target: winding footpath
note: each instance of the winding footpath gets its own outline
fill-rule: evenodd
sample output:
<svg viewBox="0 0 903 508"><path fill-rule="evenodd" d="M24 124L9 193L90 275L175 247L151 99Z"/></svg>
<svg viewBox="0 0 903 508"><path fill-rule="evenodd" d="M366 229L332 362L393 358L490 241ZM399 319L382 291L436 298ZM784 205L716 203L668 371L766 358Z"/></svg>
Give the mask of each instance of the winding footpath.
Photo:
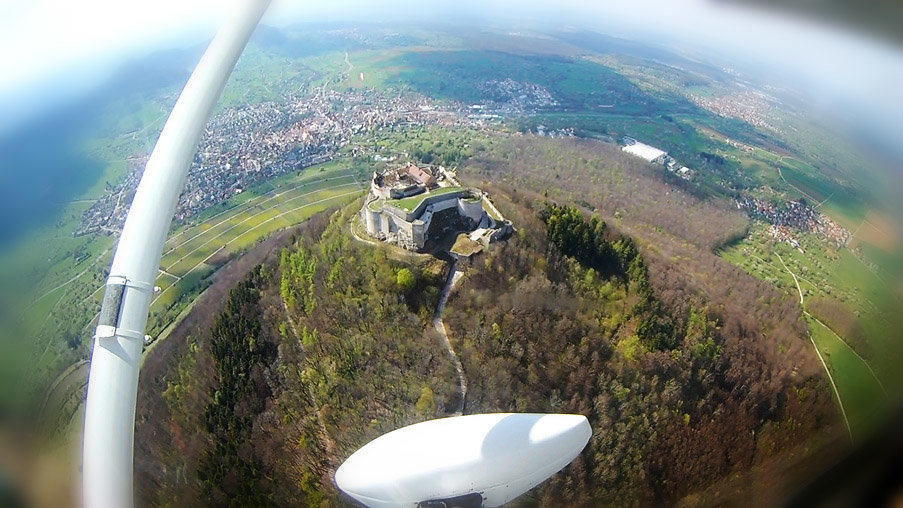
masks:
<svg viewBox="0 0 903 508"><path fill-rule="evenodd" d="M886 388L881 380L875 372L868 361L857 352L849 343L826 324L810 313L805 309L803 295L799 280L803 280L814 286L814 284L799 277L792 271L788 267L781 256L775 252L785 270L793 277L800 296L800 303L803 313L828 331L854 355L858 358L867 369L880 388L885 397L888 395Z"/></svg>
<svg viewBox="0 0 903 508"><path fill-rule="evenodd" d="M461 361L451 345L446 328L442 319L442 315L448 300L449 295L463 275L463 272L457 269L456 263L454 260L449 266L449 274L447 278L446 283L442 290L433 320L432 325L440 337L449 355L453 362L457 374L460 394L460 403L454 414L456 416L464 415L465 405L467 389L467 382Z"/></svg>
<svg viewBox="0 0 903 508"><path fill-rule="evenodd" d="M850 423L844 407L844 405L832 374L826 362L807 325L806 328L807 334L827 375L832 387L837 400L839 408L846 426L851 443L855 443ZM800 303L801 309L805 315L811 317L804 305L804 298L799 281L795 273L788 267L779 253L775 252L775 254L784 268L792 277L797 287L800 299Z"/></svg>
<svg viewBox="0 0 903 508"><path fill-rule="evenodd" d="M458 416L463 415L466 403L467 387L467 381L462 364L449 339L447 329L442 319L442 314L445 308L450 294L463 276L463 272L457 268L457 261L449 263L449 272L444 286L441 291L439 299L432 322L434 328L454 365L458 380L460 401L452 416ZM355 230L354 217L349 224L350 231L354 240L368 245L379 246L378 242L364 238Z"/></svg>

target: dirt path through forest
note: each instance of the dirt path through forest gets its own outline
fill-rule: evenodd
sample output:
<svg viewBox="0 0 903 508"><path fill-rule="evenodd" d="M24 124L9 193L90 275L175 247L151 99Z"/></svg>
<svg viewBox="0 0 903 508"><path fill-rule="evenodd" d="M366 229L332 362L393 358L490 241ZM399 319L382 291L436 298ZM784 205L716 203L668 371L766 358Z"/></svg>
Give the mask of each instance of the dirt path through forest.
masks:
<svg viewBox="0 0 903 508"><path fill-rule="evenodd" d="M453 415L462 415L464 411L466 398L467 386L467 382L462 365L448 338L447 330L442 319L442 314L445 308L449 295L463 275L463 272L457 269L456 261L452 261L449 266L449 274L447 278L446 283L442 290L433 320L433 326L440 337L445 347L455 366L457 374L460 393L460 402L458 407Z"/></svg>

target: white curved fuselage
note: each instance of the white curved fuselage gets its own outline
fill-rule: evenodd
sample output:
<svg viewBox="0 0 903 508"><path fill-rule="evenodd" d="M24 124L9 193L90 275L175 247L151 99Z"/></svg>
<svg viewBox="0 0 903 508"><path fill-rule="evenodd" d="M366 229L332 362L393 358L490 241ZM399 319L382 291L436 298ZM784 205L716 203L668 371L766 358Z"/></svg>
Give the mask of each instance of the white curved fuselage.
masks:
<svg viewBox="0 0 903 508"><path fill-rule="evenodd" d="M336 472L335 479L340 489L371 508L412 507L423 501L449 498L475 493L483 495L483 505L488 507L501 506L540 483L564 467L576 457L586 445L591 435L591 427L583 415L498 413L462 416L427 421L390 432L370 442L347 459Z"/></svg>

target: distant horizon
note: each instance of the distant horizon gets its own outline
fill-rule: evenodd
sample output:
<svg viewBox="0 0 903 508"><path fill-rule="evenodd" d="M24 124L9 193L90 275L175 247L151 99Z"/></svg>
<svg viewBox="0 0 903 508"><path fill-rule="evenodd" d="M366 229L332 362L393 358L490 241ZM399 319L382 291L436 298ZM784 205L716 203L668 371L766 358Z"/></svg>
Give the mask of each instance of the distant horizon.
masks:
<svg viewBox="0 0 903 508"><path fill-rule="evenodd" d="M297 13L286 13L286 6L277 1L261 26L280 30L300 26L336 27L345 26L433 26L450 28L463 25L476 30L489 29L494 31L521 30L554 35L561 32L582 31L623 40L736 69L749 79L781 88L789 88L805 99L811 111L827 119L837 128L856 132L870 139L893 159L903 159L903 100L891 88L903 80L903 50L882 46L873 46L865 39L846 48L845 65L852 62L867 70L843 72L843 66L832 64L842 74L853 77L845 84L824 77L826 70L808 71L802 63L794 72L786 64L767 60L765 51L739 59L735 55L744 52L735 45L728 44L715 48L697 38L691 42L674 34L649 27L641 28L628 24L619 25L612 20L552 26L548 23L528 22L528 14L521 14L519 19L497 19L470 13L470 17L482 23L465 23L469 11L459 11L459 16L424 22L415 16L403 16L403 21L392 21L382 18L366 18L367 9L348 19L321 14L309 18ZM212 37L215 26L210 19L189 29L180 28L122 52L118 56L98 54L65 64L26 86L14 87L9 79L0 78L0 107L6 112L0 122L0 138L7 136L32 120L87 95L101 87L122 68L160 52L197 50L198 56ZM838 34L835 43L839 47L852 40L850 34ZM857 54L868 54L869 49L875 50L870 59L859 60ZM823 39L833 32L812 31ZM12 66L0 58L0 65Z"/></svg>
<svg viewBox="0 0 903 508"><path fill-rule="evenodd" d="M580 414L596 433L575 465L529 495L537 506L625 503L732 502L755 494L768 504L795 493L840 459L828 451L865 441L903 385L895 365L903 356L903 315L893 311L903 303L903 113L895 87L903 51L831 32L706 0L664 5L647 0L596 7L571 0L455 4L393 0L377 5L348 1L290 6L282 0L248 40L250 25L223 70L197 96L191 91L223 40L208 44L223 13L199 21L212 0L186 4L179 22L163 23L176 2L137 6L87 0L84 9L116 24L124 13L147 15L110 29L107 49L71 48L50 59L0 78L0 196L0 381L0 437L24 442L9 487L34 504L66 505L78 501L80 464L96 442L96 404L85 407L86 383L98 384L92 352L116 276L142 280L155 291L136 312L132 359L141 356L134 417L134 496L138 504L336 504L350 502L337 467L365 443L407 424L454 414L536 410ZM47 14L41 46L91 31L77 5ZM139 274L120 269L135 238L146 255ZM0 27L15 13L46 19L26 4L0 8ZM205 108L185 130L177 126L185 101ZM72 22L60 39L51 38L53 20L68 13ZM482 199L453 199L464 187L483 193ZM166 193L145 193L162 174ZM42 66L29 86L12 83ZM0 70L15 67L11 55L1 55ZM410 165L429 168L431 176L409 172ZM150 215L155 225L132 229Z"/></svg>

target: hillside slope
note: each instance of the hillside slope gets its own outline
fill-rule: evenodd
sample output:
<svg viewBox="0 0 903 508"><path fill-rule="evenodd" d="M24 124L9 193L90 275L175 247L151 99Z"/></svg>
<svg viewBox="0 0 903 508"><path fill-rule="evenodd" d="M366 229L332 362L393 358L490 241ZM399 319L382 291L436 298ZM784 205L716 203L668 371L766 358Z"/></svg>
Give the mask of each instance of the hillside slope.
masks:
<svg viewBox="0 0 903 508"><path fill-rule="evenodd" d="M671 502L771 459L833 428L838 419L819 370L811 367L803 336L781 297L763 285L748 296L755 312L774 314L773 319L751 323L725 300L659 275L668 262L601 220L584 217L577 209L515 194L510 201L498 192L498 205L519 227L518 235L464 266L464 279L447 304L445 321L469 382L465 413L499 411L568 411L588 415L595 432L590 445L571 466L523 500L542 505L632 505ZM347 230L353 207L313 221L277 262L263 263L233 290L211 328L191 337L188 353L166 375L166 411L138 424L157 426L157 438L141 462L156 465L154 475L138 475L139 491L148 504L332 505L348 503L335 489L331 473L352 451L382 433L410 423L449 414L458 407L456 371L430 324L444 274L441 262L352 242Z"/></svg>

